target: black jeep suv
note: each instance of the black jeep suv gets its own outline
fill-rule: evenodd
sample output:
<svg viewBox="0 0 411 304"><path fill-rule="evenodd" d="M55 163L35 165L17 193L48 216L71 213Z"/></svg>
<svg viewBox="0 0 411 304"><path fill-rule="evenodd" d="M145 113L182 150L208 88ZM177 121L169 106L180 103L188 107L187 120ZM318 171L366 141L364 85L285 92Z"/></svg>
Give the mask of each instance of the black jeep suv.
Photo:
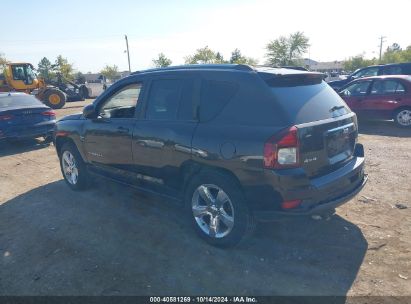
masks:
<svg viewBox="0 0 411 304"><path fill-rule="evenodd" d="M365 183L363 146L357 143L357 118L337 93L323 81L323 74L280 68L255 68L244 65L189 65L136 72L112 85L80 114L68 116L58 121L55 132L55 143L65 181L74 190L84 189L89 183L92 172L181 203L185 209L199 235L212 244L220 246L233 246L250 233L256 220L266 221L299 216L334 212L334 208L349 200L362 189Z"/></svg>

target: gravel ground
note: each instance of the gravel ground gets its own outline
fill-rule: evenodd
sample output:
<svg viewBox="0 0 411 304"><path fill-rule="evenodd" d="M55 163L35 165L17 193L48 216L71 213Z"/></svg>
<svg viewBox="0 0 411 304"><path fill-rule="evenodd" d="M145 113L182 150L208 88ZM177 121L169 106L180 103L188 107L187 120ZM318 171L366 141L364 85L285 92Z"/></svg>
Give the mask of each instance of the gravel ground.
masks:
<svg viewBox="0 0 411 304"><path fill-rule="evenodd" d="M225 250L210 247L197 238L182 217L181 210L170 202L140 194L134 190L105 180L96 180L96 187L84 192L71 192L63 181L54 147L35 139L13 144L0 143L0 295L216 295L380 295L411 296L411 130L396 129L391 122L360 122L360 140L365 146L369 183L357 197L338 209L335 217L320 220L306 219L289 222L260 224L254 237L240 248ZM64 109L57 111L59 117L79 111L87 102L68 103Z"/></svg>

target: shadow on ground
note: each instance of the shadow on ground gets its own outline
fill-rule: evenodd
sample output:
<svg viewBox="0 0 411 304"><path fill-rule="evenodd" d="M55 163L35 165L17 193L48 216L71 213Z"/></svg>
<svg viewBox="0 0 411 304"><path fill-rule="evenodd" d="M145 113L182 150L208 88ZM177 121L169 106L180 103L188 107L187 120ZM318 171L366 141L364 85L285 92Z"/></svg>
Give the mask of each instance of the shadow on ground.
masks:
<svg viewBox="0 0 411 304"><path fill-rule="evenodd" d="M23 139L25 140L14 141L8 142L10 141L0 141L0 157L23 153L26 152L37 150L48 147L51 143L47 143L42 139Z"/></svg>
<svg viewBox="0 0 411 304"><path fill-rule="evenodd" d="M367 249L367 243L358 227L337 216L328 221L304 220L280 223L260 224L253 238L240 248L227 250L210 247L198 238L184 219L180 208L152 197L145 197L131 189L106 181L98 181L97 187L84 192L73 192L60 180L27 192L0 205L0 294L29 295L232 295L346 295L356 277Z"/></svg>
<svg viewBox="0 0 411 304"><path fill-rule="evenodd" d="M365 120L361 119L359 122L359 134L378 135L382 136L403 137L411 137L411 128L403 128L397 127L393 121L389 121Z"/></svg>

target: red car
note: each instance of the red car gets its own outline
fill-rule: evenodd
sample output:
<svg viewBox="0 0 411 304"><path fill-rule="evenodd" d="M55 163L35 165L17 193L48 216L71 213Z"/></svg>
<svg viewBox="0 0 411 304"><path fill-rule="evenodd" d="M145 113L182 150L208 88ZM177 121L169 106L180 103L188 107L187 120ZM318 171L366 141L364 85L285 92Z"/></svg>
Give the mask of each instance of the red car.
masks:
<svg viewBox="0 0 411 304"><path fill-rule="evenodd" d="M405 75L388 75L386 76L377 76L358 79L351 82L342 88L339 93L351 109L360 117L371 119L393 119L398 126L403 127L411 127L411 76Z"/></svg>

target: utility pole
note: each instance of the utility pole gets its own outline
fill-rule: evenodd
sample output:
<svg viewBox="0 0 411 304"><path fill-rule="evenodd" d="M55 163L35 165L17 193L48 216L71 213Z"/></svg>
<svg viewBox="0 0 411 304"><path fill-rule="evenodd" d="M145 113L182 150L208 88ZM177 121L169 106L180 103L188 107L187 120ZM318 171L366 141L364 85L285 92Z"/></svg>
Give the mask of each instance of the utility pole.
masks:
<svg viewBox="0 0 411 304"><path fill-rule="evenodd" d="M380 41L380 45L379 58L379 62L381 62L382 56L382 49L383 43L384 41L385 43L384 38L386 38L385 36L381 36L380 38L379 36Z"/></svg>
<svg viewBox="0 0 411 304"><path fill-rule="evenodd" d="M129 50L128 39L126 34L125 36L126 46L127 50L128 62L129 72L131 73L130 57Z"/></svg>

